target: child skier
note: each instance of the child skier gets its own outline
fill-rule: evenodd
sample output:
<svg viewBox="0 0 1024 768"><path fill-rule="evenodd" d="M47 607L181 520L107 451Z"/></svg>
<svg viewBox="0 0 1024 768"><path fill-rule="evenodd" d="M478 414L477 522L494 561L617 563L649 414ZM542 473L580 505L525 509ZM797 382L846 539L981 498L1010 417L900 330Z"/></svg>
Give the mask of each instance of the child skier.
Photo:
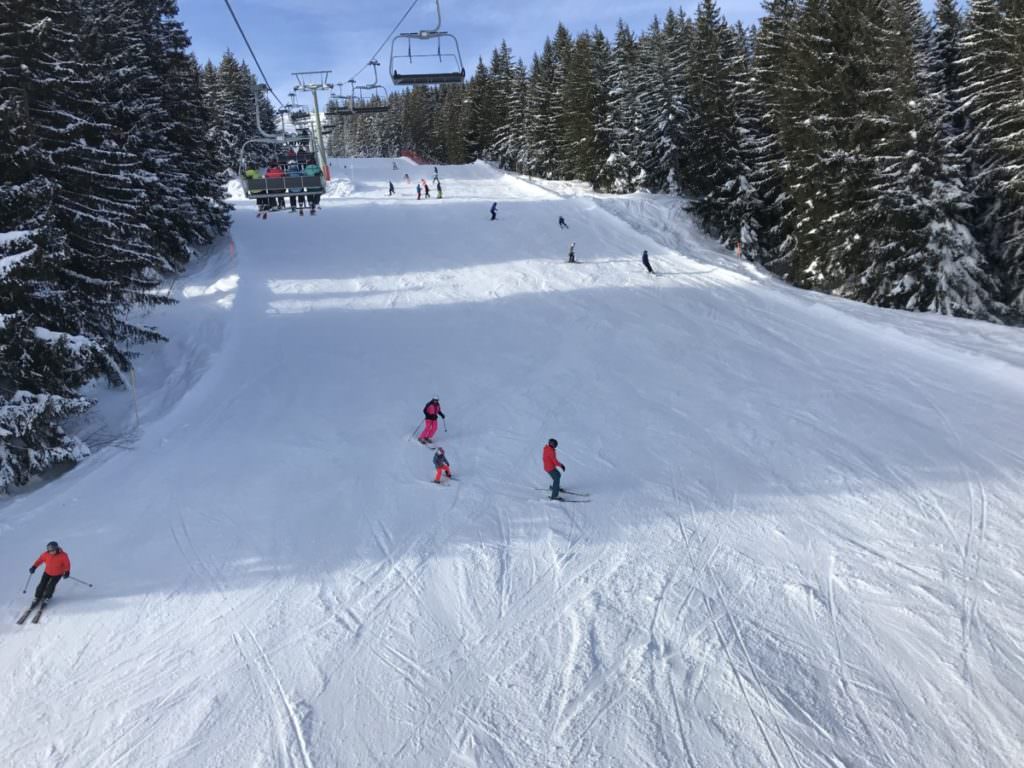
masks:
<svg viewBox="0 0 1024 768"><path fill-rule="evenodd" d="M423 430L418 439L423 444L430 443L437 430L437 420L439 415L443 420L445 416L440 406L439 399L435 397L430 400L425 406L423 410L425 425Z"/></svg>
<svg viewBox="0 0 1024 768"><path fill-rule="evenodd" d="M440 484L443 473L450 480L452 477L451 469L443 448L438 446L433 457L433 462L435 469L435 474L434 483Z"/></svg>
<svg viewBox="0 0 1024 768"><path fill-rule="evenodd" d="M34 573L40 564L44 564L44 573L35 591L35 598L36 602L48 601L53 595L56 585L62 578L67 579L70 575L71 566L69 556L61 549L56 541L51 541L46 544L46 549L37 559L29 569L30 574Z"/></svg>
<svg viewBox="0 0 1024 768"><path fill-rule="evenodd" d="M558 443L556 439L551 438L543 449L542 456L543 465L544 469L552 479L551 492L551 500L558 500L560 493L560 483L561 473L559 470L565 471L565 465L560 462L557 457L556 450Z"/></svg>

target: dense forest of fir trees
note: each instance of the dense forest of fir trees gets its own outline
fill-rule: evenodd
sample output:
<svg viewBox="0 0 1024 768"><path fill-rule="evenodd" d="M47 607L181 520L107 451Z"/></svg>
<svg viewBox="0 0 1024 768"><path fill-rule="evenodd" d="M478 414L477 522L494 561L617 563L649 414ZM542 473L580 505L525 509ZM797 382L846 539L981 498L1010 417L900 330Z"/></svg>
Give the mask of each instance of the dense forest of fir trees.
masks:
<svg viewBox="0 0 1024 768"><path fill-rule="evenodd" d="M435 161L457 163L480 158L539 177L584 180L605 191L648 190L680 194L707 232L794 284L879 305L1020 323L1024 307L1024 0L972 0L962 13L955 0L937 0L934 15L926 16L918 0L765 0L758 28L727 24L713 0L701 0L693 18L674 10L637 35L621 22L612 40L599 30L573 35L562 25L526 66L503 43L465 85L415 89L392 96L393 111L377 116L346 117L330 139L333 154L386 156L407 147Z"/></svg>
<svg viewBox="0 0 1024 768"><path fill-rule="evenodd" d="M68 418L88 410L90 402L80 394L83 385L98 378L122 386L130 370L133 345L162 338L137 310L171 301L159 289L166 276L182 269L197 249L227 230L230 210L224 201L225 170L235 163L239 142L254 132L253 77L232 55L202 71L189 50L190 40L177 18L176 0L52 0L46 3L0 0L0 491L24 482L55 464L78 460L88 449L61 427Z"/></svg>

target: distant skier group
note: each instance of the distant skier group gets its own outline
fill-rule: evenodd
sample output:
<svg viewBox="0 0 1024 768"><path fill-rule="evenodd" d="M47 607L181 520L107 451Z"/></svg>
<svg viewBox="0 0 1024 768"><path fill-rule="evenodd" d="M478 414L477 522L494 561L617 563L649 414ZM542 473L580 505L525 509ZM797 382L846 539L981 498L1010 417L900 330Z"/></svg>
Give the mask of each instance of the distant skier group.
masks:
<svg viewBox="0 0 1024 768"><path fill-rule="evenodd" d="M428 199L431 197L431 185L425 178L421 178L417 183L415 188L416 192L417 200ZM443 188L439 176L438 168L435 165L433 179L433 189L435 190L437 199L443 199ZM394 183L388 180L388 196L391 197L396 194L396 189ZM404 174L404 183L411 183L410 175L408 173ZM393 169L397 171L397 163L393 163Z"/></svg>

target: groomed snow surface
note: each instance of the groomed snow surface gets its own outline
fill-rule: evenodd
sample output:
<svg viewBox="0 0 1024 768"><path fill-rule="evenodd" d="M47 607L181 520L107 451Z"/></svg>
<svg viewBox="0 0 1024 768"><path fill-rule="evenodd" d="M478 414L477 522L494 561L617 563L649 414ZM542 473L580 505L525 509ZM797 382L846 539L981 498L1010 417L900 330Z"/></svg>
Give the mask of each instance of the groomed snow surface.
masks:
<svg viewBox="0 0 1024 768"><path fill-rule="evenodd" d="M446 197L417 202L411 185L434 170L402 161L336 160L333 193L315 217L279 212L262 222L249 202L238 203L232 233L197 270L168 288L181 302L145 317L171 338L138 359L138 428L130 394L105 394L83 432L102 445L93 458L54 481L11 499L0 512L4 623L0 635L0 763L13 766L120 767L771 766L1004 768L1024 764L1024 419L1024 332L975 322L881 310L791 289L698 235L673 199L642 195L617 198L501 174L482 164L439 168ZM39 625L15 626L28 566L50 538L58 538L91 588L65 580ZM437 395L447 416L446 447L458 482L434 487L430 451L411 439L425 401ZM557 436L567 488L591 492L589 504L545 501L540 448ZM645 247L659 275L644 274L638 257ZM564 263L573 240L580 264Z"/></svg>

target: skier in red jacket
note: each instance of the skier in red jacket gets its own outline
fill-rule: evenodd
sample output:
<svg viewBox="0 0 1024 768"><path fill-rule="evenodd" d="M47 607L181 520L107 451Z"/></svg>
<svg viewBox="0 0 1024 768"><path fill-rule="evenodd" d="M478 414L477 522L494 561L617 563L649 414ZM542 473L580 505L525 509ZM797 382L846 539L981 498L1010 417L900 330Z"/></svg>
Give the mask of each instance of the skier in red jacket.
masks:
<svg viewBox="0 0 1024 768"><path fill-rule="evenodd" d="M46 549L37 559L29 569L30 573L34 573L39 564L44 564L44 573L35 592L36 601L42 601L49 600L52 596L57 583L60 579L69 577L71 568L70 560L66 552L61 549L56 541L51 541L46 545Z"/></svg>
<svg viewBox="0 0 1024 768"><path fill-rule="evenodd" d="M559 500L561 472L559 470L565 471L565 465L560 462L557 457L556 450L558 443L556 439L551 438L543 449L542 456L544 469L552 479L551 492L551 500Z"/></svg>

